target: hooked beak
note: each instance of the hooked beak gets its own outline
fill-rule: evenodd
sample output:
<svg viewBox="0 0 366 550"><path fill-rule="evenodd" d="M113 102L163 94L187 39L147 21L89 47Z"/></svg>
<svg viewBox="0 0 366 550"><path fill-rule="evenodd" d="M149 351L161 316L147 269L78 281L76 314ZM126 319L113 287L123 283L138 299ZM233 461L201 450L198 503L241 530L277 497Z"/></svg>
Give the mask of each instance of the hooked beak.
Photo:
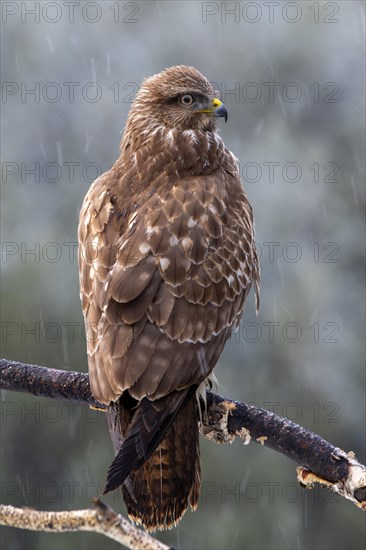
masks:
<svg viewBox="0 0 366 550"><path fill-rule="evenodd" d="M226 124L228 117L228 112L225 106L219 99L216 98L212 100L212 101L209 108L196 111L198 113L208 113L215 117L224 117Z"/></svg>
<svg viewBox="0 0 366 550"><path fill-rule="evenodd" d="M212 102L213 109L213 116L216 117L224 117L226 124L228 117L228 113L227 109L223 103L218 99L215 98Z"/></svg>

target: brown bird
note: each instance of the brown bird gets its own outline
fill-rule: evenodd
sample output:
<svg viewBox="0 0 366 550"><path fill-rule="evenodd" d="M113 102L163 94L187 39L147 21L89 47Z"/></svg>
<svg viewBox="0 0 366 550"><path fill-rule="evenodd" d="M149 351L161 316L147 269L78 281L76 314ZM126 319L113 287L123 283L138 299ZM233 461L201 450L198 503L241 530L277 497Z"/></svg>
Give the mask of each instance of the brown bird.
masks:
<svg viewBox="0 0 366 550"><path fill-rule="evenodd" d="M197 508L200 487L199 432L199 408L197 396L218 360L227 339L240 322L246 298L253 282L255 286L257 306L259 297L259 268L255 245L252 210L241 183L236 159L216 132L217 117L227 118L227 111L207 79L193 67L175 66L144 80L129 113L117 160L113 167L93 183L84 199L79 222L79 260L81 297L87 332L87 348L91 387L95 399L110 406L107 416L116 456L109 470L105 493L121 486L130 517L148 530L169 528L176 524L189 506Z"/></svg>

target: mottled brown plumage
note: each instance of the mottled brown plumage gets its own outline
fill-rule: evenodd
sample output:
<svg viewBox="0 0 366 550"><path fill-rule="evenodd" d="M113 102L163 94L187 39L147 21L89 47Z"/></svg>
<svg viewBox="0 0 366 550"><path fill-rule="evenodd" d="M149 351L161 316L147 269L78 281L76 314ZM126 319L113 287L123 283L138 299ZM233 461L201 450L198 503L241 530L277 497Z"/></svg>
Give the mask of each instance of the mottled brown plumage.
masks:
<svg viewBox="0 0 366 550"><path fill-rule="evenodd" d="M101 402L111 404L108 420L116 455L109 471L106 492L121 485L130 516L149 530L170 527L178 521L188 506L196 508L199 494L200 476L196 390L207 378L215 365L230 334L239 324L247 294L254 282L258 302L259 288L259 270L255 246L252 212L241 183L236 160L216 132L216 117L225 115L226 111L208 81L193 67L176 66L144 81L129 114L118 159L112 169L98 178L88 191L81 210L79 228L79 254L81 297L87 332L88 361L93 395Z"/></svg>

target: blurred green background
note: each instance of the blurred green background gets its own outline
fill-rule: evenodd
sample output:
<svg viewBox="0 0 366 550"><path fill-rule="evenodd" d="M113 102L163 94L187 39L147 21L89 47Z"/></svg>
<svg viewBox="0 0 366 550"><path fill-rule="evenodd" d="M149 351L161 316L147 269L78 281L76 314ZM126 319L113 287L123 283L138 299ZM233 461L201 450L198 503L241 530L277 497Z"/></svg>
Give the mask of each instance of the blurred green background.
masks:
<svg viewBox="0 0 366 550"><path fill-rule="evenodd" d="M2 271L2 357L58 368L87 371L85 341L79 297L76 249L78 215L83 197L93 179L114 164L128 109L142 79L176 63L194 65L216 84L229 111L229 122L220 129L226 144L239 159L245 185L254 209L262 272L261 309L257 318L251 295L239 332L232 336L216 369L220 394L261 405L298 422L365 461L364 278L364 176L365 18L363 2L114 2L2 2L2 185L1 189ZM255 444L218 446L202 438L202 494L198 511L187 514L177 528L157 536L169 544L185 549L360 549L365 545L365 515L350 503L322 490L304 491L296 484L295 463ZM1 502L47 510L84 509L101 488L113 453L103 414L78 406L2 391L1 444ZM7 549L77 549L118 548L117 543L90 533L52 535L2 528L1 540ZM106 498L118 511L126 512L118 492Z"/></svg>

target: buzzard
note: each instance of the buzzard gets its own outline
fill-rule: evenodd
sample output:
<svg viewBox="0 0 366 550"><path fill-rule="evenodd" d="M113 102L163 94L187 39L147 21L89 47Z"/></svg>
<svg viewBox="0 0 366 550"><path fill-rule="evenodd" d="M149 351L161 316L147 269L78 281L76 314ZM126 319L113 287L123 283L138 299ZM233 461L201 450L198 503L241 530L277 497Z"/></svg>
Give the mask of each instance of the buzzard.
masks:
<svg viewBox="0 0 366 550"><path fill-rule="evenodd" d="M189 506L196 509L200 488L199 427L200 410L198 398L232 331L238 326L251 284L255 286L257 307L259 296L259 268L255 245L252 210L241 183L236 159L216 132L217 117L227 118L227 110L206 78L193 67L175 66L144 80L129 113L116 164L92 184L83 202L78 231L81 298L87 333L87 351L92 393L97 400L108 405L108 423L116 455L109 470L105 494L121 485L129 516L148 530L169 528L176 524Z"/></svg>

